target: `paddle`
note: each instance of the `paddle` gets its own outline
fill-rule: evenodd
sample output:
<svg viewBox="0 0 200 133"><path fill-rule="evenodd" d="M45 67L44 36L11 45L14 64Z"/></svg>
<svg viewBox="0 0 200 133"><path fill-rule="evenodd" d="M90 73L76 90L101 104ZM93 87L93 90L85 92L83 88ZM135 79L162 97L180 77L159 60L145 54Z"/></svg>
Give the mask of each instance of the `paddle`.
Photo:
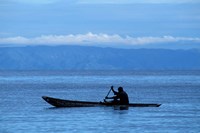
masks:
<svg viewBox="0 0 200 133"><path fill-rule="evenodd" d="M110 93L112 89L110 89L106 96L107 98Z"/></svg>
<svg viewBox="0 0 200 133"><path fill-rule="evenodd" d="M106 96L107 98L110 93L113 87L112 85L109 91ZM104 100L105 102L105 99Z"/></svg>

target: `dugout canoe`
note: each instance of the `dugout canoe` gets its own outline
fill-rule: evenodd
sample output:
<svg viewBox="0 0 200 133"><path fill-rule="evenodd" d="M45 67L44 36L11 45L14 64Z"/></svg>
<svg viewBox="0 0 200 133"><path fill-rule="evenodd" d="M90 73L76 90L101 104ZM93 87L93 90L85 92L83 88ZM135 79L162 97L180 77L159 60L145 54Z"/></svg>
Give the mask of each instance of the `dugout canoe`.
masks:
<svg viewBox="0 0 200 133"><path fill-rule="evenodd" d="M109 106L121 106L122 108L124 107L128 107L126 106L131 107L158 107L162 104L145 103L131 103L128 105L116 105L105 102L97 102L81 101L67 100L55 98L46 96L42 96L43 99L48 103L55 107L94 107Z"/></svg>

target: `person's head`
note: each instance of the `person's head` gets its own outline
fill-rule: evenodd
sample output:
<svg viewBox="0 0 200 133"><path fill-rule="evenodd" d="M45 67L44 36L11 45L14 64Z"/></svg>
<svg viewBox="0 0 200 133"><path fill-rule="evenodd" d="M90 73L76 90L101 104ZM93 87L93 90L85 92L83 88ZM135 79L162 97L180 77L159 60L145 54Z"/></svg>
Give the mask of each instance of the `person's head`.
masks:
<svg viewBox="0 0 200 133"><path fill-rule="evenodd" d="M119 87L118 90L118 92L122 92L123 91L123 87Z"/></svg>

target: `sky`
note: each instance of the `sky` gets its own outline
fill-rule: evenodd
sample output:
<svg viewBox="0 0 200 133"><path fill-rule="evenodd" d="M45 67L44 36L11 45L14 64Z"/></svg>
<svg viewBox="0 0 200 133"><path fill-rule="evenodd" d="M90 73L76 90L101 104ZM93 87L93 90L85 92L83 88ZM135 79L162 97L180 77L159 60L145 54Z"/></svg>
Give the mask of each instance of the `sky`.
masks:
<svg viewBox="0 0 200 133"><path fill-rule="evenodd" d="M7 46L11 44L22 45L36 45L40 44L47 45L60 45L58 44L66 45L70 44L102 46L108 46L113 47L118 45L127 47L138 46L148 46L160 47L163 45L167 46L166 44L170 43L169 47L175 44L185 44L178 46L183 49L187 43L187 47L196 48L200 48L200 0L0 0L0 46Z"/></svg>

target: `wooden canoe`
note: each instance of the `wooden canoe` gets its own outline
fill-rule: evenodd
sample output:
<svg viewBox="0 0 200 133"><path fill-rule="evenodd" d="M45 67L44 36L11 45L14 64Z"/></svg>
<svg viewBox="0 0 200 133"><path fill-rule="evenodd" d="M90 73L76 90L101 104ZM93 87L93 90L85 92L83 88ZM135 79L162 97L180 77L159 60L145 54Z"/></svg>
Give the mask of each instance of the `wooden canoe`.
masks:
<svg viewBox="0 0 200 133"><path fill-rule="evenodd" d="M97 102L81 101L67 100L55 98L50 97L46 96L42 96L43 99L48 103L55 107L93 107L108 106L121 106L122 108L125 107L158 107L162 104L143 103L131 103L128 105L116 105L105 102Z"/></svg>

